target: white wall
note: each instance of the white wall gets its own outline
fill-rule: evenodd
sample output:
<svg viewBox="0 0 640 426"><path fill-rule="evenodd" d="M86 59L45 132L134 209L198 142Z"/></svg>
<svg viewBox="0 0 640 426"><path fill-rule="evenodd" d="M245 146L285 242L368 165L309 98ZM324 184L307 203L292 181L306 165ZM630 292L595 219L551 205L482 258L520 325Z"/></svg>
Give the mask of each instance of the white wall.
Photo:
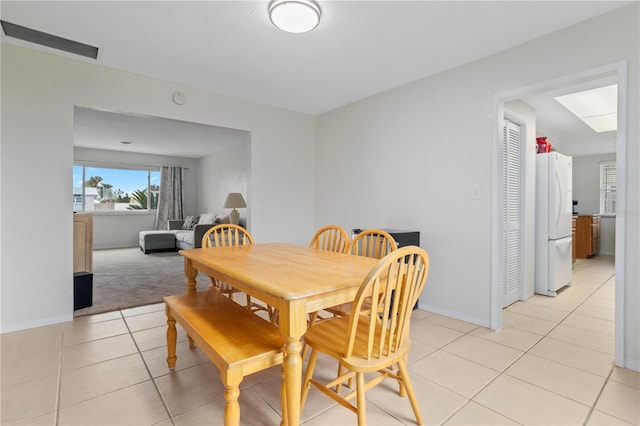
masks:
<svg viewBox="0 0 640 426"><path fill-rule="evenodd" d="M600 255L615 255L615 247L616 217L601 217L601 240Z"/></svg>
<svg viewBox="0 0 640 426"><path fill-rule="evenodd" d="M250 170L250 135L246 133L246 140L226 149L217 151L212 154L198 160L198 210L198 214L208 212L224 215L231 211L223 207L228 192L238 192L242 193L246 201L249 197ZM251 204L247 202L247 209L239 209L241 220L247 218L247 212L251 209ZM250 223L247 223L247 229L251 230Z"/></svg>
<svg viewBox="0 0 640 426"><path fill-rule="evenodd" d="M111 111L169 118L243 130L251 132L251 193L247 203L251 208L251 232L258 241L284 241L305 244L313 233L313 211L314 117L273 108L193 88L106 68L87 61L80 61L1 43L1 121L2 155L0 159L0 202L2 207L0 245L1 308L0 323L4 332L71 320L73 312L72 282L72 203L64 195L72 185L73 145L73 112L75 106L91 107ZM170 100L175 90L185 93L190 101L180 107ZM34 198L32 189L40 187L43 181L60 191L44 191Z"/></svg>
<svg viewBox="0 0 640 426"><path fill-rule="evenodd" d="M397 227L421 231L421 244L431 255L431 269L420 307L483 325L490 325L492 279L491 272L492 210L496 204L492 196L492 113L492 96L623 60L628 60L628 117L625 146L626 157L617 161L625 163L628 185L625 215L627 232L624 263L625 295L618 295L625 305L624 336L626 364L640 369L640 318L637 305L640 299L639 246L640 155L638 126L639 58L638 3L502 53L363 100L319 116L317 124L316 169L316 227L330 222L346 227ZM480 200L470 199L470 186L474 182L480 186Z"/></svg>
<svg viewBox="0 0 640 426"><path fill-rule="evenodd" d="M421 246L430 253L431 267L428 283L420 300L420 307L479 324L488 325L491 290L489 280L491 261L490 254L491 138L491 127L488 121L491 95L483 79L459 68L441 75L426 79L325 114L318 118L316 207L316 226L327 223L336 223L344 227L385 227L418 230L421 234ZM472 184L479 184L480 199L471 199L470 188ZM484 98L487 102L483 109L478 101Z"/></svg>
<svg viewBox="0 0 640 426"><path fill-rule="evenodd" d="M600 161L616 160L616 154L608 154L585 156L573 156L573 198L579 202L577 209L578 213L590 215L600 213L599 201L600 197ZM612 255L615 254L615 217L601 217L601 245L600 254Z"/></svg>
<svg viewBox="0 0 640 426"><path fill-rule="evenodd" d="M195 159L142 154L117 151L103 150L74 147L74 160L80 161L104 163L106 168L110 164L122 164L156 166L170 165L188 168L185 172L184 207L187 215L195 215L197 198L196 189L196 182L198 170L197 163ZM137 247L139 243L138 233L141 231L154 229L155 219L155 214L143 214L136 212L121 211L116 213L94 214L94 249L104 249L130 247Z"/></svg>

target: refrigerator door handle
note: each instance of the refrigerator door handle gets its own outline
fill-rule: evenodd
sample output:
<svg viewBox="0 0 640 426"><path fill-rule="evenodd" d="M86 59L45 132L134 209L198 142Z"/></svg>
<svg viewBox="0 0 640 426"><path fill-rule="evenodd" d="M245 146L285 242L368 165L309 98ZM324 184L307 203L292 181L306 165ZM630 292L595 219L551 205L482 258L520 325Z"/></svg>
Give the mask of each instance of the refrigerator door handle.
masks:
<svg viewBox="0 0 640 426"><path fill-rule="evenodd" d="M555 197L555 205L556 211L555 220L556 226L558 223L561 215L562 209L562 189L560 180L557 169L555 171L555 182L556 186Z"/></svg>

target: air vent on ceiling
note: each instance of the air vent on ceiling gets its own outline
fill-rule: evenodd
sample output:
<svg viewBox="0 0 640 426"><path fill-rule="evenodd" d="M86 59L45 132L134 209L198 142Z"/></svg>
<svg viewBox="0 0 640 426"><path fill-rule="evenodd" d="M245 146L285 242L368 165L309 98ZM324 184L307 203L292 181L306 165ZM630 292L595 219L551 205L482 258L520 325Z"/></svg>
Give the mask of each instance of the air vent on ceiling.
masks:
<svg viewBox="0 0 640 426"><path fill-rule="evenodd" d="M96 47L43 32L1 20L0 21L4 32L6 36L45 46L52 48L79 55L93 59L97 59L98 52L98 48Z"/></svg>

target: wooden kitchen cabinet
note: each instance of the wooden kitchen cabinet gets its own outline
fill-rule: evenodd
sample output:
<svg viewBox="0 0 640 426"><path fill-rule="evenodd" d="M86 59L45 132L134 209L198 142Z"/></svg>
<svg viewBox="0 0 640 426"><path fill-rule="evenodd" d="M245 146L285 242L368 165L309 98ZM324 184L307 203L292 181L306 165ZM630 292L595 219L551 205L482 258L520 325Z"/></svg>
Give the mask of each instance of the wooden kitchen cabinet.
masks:
<svg viewBox="0 0 640 426"><path fill-rule="evenodd" d="M93 216L89 214L74 214L73 231L73 272L92 272L93 219Z"/></svg>
<svg viewBox="0 0 640 426"><path fill-rule="evenodd" d="M600 215L578 215L576 222L576 256L579 258L588 258L599 253L600 247L600 231L601 219Z"/></svg>

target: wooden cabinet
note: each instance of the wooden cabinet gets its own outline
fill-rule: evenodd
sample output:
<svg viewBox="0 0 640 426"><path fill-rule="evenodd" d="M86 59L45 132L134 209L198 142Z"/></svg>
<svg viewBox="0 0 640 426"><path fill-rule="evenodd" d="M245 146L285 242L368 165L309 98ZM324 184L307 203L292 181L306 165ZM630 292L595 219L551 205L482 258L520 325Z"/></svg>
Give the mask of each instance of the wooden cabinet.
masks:
<svg viewBox="0 0 640 426"><path fill-rule="evenodd" d="M600 226L601 217L598 215L581 215L577 217L576 226L576 256L579 258L587 258L598 254L600 247Z"/></svg>
<svg viewBox="0 0 640 426"><path fill-rule="evenodd" d="M73 272L92 272L92 259L93 225L93 216L88 214L74 214L73 231Z"/></svg>
<svg viewBox="0 0 640 426"><path fill-rule="evenodd" d="M576 229L577 225L577 218L575 215L572 219L572 263L576 261L577 255L577 233Z"/></svg>

